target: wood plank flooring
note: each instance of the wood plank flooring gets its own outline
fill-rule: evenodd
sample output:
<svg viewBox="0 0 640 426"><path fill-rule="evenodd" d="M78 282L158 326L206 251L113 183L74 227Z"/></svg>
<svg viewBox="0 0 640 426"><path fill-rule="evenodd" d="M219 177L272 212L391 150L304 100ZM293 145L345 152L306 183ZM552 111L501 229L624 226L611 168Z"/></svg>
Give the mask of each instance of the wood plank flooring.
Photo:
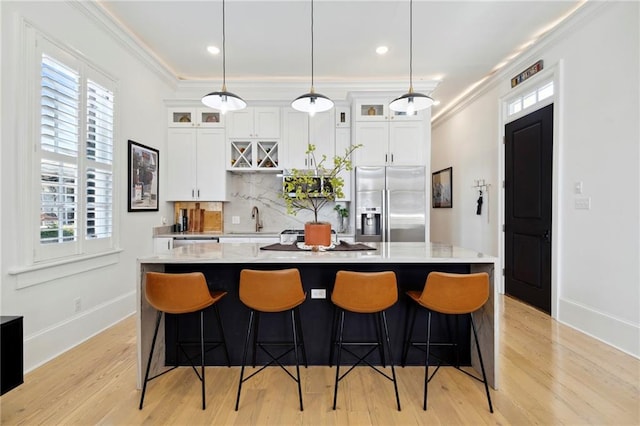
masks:
<svg viewBox="0 0 640 426"><path fill-rule="evenodd" d="M0 397L1 425L126 425L149 424L193 425L449 425L456 424L640 425L640 361L551 319L546 315L510 298L501 297L499 301L501 345L499 353L501 389L492 393L495 413L489 413L482 384L451 368L441 368L430 385L429 408L425 413L421 406L423 371L420 367L397 368L402 411L396 411L392 383L366 368L358 368L340 384L337 411L332 410L334 369L326 367L302 368L304 411L299 411L295 383L278 368L271 368L245 383L238 413L234 409L239 368L207 367L207 410L201 410L199 381L189 368L178 369L150 383L143 411L138 410L139 392L136 388L135 343L135 318L131 317L25 376L25 384Z"/></svg>

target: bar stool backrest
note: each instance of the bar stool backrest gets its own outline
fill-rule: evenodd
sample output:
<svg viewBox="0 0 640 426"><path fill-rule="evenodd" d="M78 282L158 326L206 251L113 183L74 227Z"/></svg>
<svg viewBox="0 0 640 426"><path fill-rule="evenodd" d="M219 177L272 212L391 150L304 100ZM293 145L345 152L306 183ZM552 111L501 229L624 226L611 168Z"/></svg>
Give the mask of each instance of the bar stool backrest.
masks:
<svg viewBox="0 0 640 426"><path fill-rule="evenodd" d="M341 308L352 312L363 313L371 313L383 311L396 303L398 298L396 275L393 271L371 272L337 271L334 287L332 294L332 302Z"/></svg>
<svg viewBox="0 0 640 426"><path fill-rule="evenodd" d="M290 269L272 270L257 270L243 269L240 274L239 293L240 300L247 306L252 309L263 312L280 312L289 310L301 304L305 300L306 295L303 288L299 270L295 268Z"/></svg>
<svg viewBox="0 0 640 426"><path fill-rule="evenodd" d="M169 273L147 272L145 292L147 301L156 309L160 311L172 314L179 314L183 313L196 312L213 304L214 300L211 295L205 278L203 274L199 272L187 273Z"/></svg>
<svg viewBox="0 0 640 426"><path fill-rule="evenodd" d="M418 301L423 306L433 311L448 314L466 314L474 312L484 305L488 299L489 295L489 276L486 272L469 274L457 274L438 272L431 272L428 276L422 293Z"/></svg>

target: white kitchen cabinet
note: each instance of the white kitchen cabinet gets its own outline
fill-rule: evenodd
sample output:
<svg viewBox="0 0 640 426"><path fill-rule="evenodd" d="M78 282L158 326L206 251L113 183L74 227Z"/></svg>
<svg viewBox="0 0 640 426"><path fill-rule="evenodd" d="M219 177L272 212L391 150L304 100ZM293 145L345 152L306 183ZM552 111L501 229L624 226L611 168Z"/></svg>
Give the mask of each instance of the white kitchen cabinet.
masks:
<svg viewBox="0 0 640 426"><path fill-rule="evenodd" d="M366 99L356 100L354 103L354 113L355 121L423 121L425 117L425 113L424 110L412 115L408 115L405 113L389 110L389 105L393 98L374 99Z"/></svg>
<svg viewBox="0 0 640 426"><path fill-rule="evenodd" d="M389 99L380 101L364 100L355 102L353 112L356 118L354 137L354 144L364 145L355 152L354 164L365 166L388 165L425 165L427 148L429 144L428 126L427 121L430 116L430 110L422 111L415 115L409 116L405 114L393 112L388 109Z"/></svg>
<svg viewBox="0 0 640 426"><path fill-rule="evenodd" d="M286 159L283 164L283 168L290 169L294 168L301 169L314 168L322 159L324 155L328 159L324 162L325 167L330 167L335 153L335 134L334 113L330 111L318 113L311 117L307 113L296 111L290 108L283 111L283 143L287 151ZM314 144L316 148L313 156L306 154L308 144Z"/></svg>
<svg viewBox="0 0 640 426"><path fill-rule="evenodd" d="M230 140L229 145L227 162L229 171L271 171L275 172L281 170L280 157L280 143L275 140L255 140L248 139L244 140Z"/></svg>
<svg viewBox="0 0 640 426"><path fill-rule="evenodd" d="M345 151L351 146L351 128L335 128L335 154L340 156L344 155ZM344 179L344 186L343 188L344 198L337 198L336 201L351 201L351 194L352 178L353 171L344 170L338 175ZM352 153L352 157L356 156Z"/></svg>
<svg viewBox="0 0 640 426"><path fill-rule="evenodd" d="M169 252L173 247L173 238L165 237L158 237L153 239L154 254L164 254Z"/></svg>
<svg viewBox="0 0 640 426"><path fill-rule="evenodd" d="M239 111L231 112L227 114L227 136L231 139L280 139L280 107L250 107Z"/></svg>
<svg viewBox="0 0 640 426"><path fill-rule="evenodd" d="M349 106L335 106L335 123L336 127L347 128L351 126L351 120L350 118L351 114Z"/></svg>
<svg viewBox="0 0 640 426"><path fill-rule="evenodd" d="M168 133L167 166L167 193L166 200L171 201L189 201L193 200L208 201L226 201L226 172L224 151L226 142L224 129L208 128L170 128Z"/></svg>
<svg viewBox="0 0 640 426"><path fill-rule="evenodd" d="M194 127L217 128L224 128L224 115L218 111L208 108L186 107L172 107L168 109L168 127L192 128Z"/></svg>

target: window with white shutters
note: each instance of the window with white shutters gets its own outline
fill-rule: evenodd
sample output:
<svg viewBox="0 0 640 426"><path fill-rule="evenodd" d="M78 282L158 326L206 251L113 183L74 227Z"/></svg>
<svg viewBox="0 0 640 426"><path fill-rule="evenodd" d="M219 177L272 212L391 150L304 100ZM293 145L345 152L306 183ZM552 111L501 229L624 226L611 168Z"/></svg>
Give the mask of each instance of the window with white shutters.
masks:
<svg viewBox="0 0 640 426"><path fill-rule="evenodd" d="M40 215L35 261L44 260L98 252L112 248L114 187L113 183L115 83L81 58L42 38L38 42L38 58L40 66L39 87L39 147L34 164L39 170L40 182L38 195Z"/></svg>

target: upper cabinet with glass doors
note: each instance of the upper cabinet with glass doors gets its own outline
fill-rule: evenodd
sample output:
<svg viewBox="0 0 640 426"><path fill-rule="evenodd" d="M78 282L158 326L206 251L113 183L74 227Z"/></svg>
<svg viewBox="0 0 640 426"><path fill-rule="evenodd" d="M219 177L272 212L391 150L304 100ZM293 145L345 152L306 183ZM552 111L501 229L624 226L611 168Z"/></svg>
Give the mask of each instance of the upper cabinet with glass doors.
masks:
<svg viewBox="0 0 640 426"><path fill-rule="evenodd" d="M393 111L389 109L389 104L392 100L391 98L387 99L368 99L356 100L354 111L356 121L422 121L426 117L422 111L412 115L408 115L405 113Z"/></svg>
<svg viewBox="0 0 640 426"><path fill-rule="evenodd" d="M215 110L206 108L186 107L172 107L168 109L168 127L193 127L216 128L220 128L224 127L224 115Z"/></svg>

